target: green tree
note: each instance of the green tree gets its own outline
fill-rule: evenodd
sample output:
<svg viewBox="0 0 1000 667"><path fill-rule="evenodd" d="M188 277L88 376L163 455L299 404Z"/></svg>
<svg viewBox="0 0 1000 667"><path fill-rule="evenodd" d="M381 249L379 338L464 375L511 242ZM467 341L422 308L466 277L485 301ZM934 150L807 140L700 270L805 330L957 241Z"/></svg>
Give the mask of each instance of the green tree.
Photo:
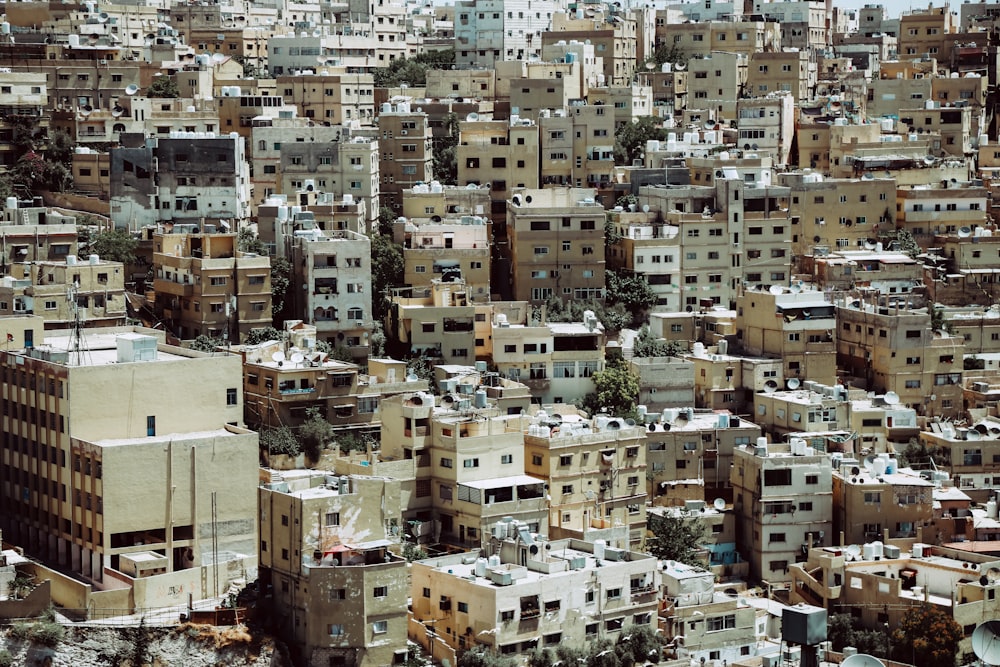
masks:
<svg viewBox="0 0 1000 667"><path fill-rule="evenodd" d="M702 541L705 535L705 526L700 519L689 520L680 516L651 514L648 520L648 529L651 534L646 541L647 551L659 559L672 560L694 566L704 566L704 562L699 555L703 550Z"/></svg>
<svg viewBox="0 0 1000 667"><path fill-rule="evenodd" d="M653 53L646 62L657 66L653 69L658 69L663 63L680 64L684 64L687 60L682 52L674 42L668 45L662 45L656 48Z"/></svg>
<svg viewBox="0 0 1000 667"><path fill-rule="evenodd" d="M99 255L103 259L122 263L128 265L136 262L135 251L139 243L127 229L114 229L93 233L89 236L88 247L90 253Z"/></svg>
<svg viewBox="0 0 1000 667"><path fill-rule="evenodd" d="M241 252L254 253L264 256L268 254L264 244L256 233L248 226L244 226L239 229L237 240L237 247Z"/></svg>
<svg viewBox="0 0 1000 667"><path fill-rule="evenodd" d="M73 155L76 145L69 133L62 129L58 129L51 132L48 137L47 147L45 151L46 160L52 163L57 163L69 166L72 164Z"/></svg>
<svg viewBox="0 0 1000 667"><path fill-rule="evenodd" d="M263 327L251 329L243 341L245 345L258 345L270 341L280 341L284 339L282 332L273 327Z"/></svg>
<svg viewBox="0 0 1000 667"><path fill-rule="evenodd" d="M433 360L425 356L419 356L411 359L408 366L408 371L420 379L427 381L432 392L436 391L437 385L434 379L434 365Z"/></svg>
<svg viewBox="0 0 1000 667"><path fill-rule="evenodd" d="M495 654L481 647L477 647L462 652L457 661L457 667L517 667L517 662L513 657Z"/></svg>
<svg viewBox="0 0 1000 667"><path fill-rule="evenodd" d="M662 127L661 120L652 116L643 116L630 123L624 123L616 131L616 138L614 152L616 164L625 165L632 165L635 160L643 158L647 140L665 140L667 136L667 130Z"/></svg>
<svg viewBox="0 0 1000 667"><path fill-rule="evenodd" d="M387 206L381 206L379 210L378 221L378 234L388 236L391 240L393 237L393 225L398 216L392 208Z"/></svg>
<svg viewBox="0 0 1000 667"><path fill-rule="evenodd" d="M298 440L292 430L287 426L265 428L259 432L259 437L260 449L271 454L285 454L293 456L297 455L300 451L300 446Z"/></svg>
<svg viewBox="0 0 1000 667"><path fill-rule="evenodd" d="M433 162L432 166L434 178L445 184L456 184L458 172L457 161L457 148L459 141L459 127L457 115L451 112L444 119L445 135L435 139L433 146Z"/></svg>
<svg viewBox="0 0 1000 667"><path fill-rule="evenodd" d="M291 283L292 267L289 261L282 257L273 257L271 261L271 271L272 315L276 325L280 325L284 318L283 316L286 308L286 299Z"/></svg>
<svg viewBox="0 0 1000 667"><path fill-rule="evenodd" d="M959 643L963 637L963 628L945 611L926 602L907 610L892 633L892 653L894 659L923 667L954 667Z"/></svg>
<svg viewBox="0 0 1000 667"><path fill-rule="evenodd" d="M907 229L899 229L895 231L895 240L901 252L905 253L914 259L923 251L917 243L912 234Z"/></svg>
<svg viewBox="0 0 1000 667"><path fill-rule="evenodd" d="M605 220L605 249L606 265L613 261L615 249L620 245L623 238L616 228L613 222L610 213Z"/></svg>
<svg viewBox="0 0 1000 667"><path fill-rule="evenodd" d="M645 358L656 357L675 356L682 351L682 346L676 341L667 341L662 339L658 339L653 336L648 325L643 325L638 334L633 344L633 358Z"/></svg>
<svg viewBox="0 0 1000 667"><path fill-rule="evenodd" d="M147 90L146 97L153 98L176 98L180 97L178 85L175 79L171 76L163 74L159 76L155 76Z"/></svg>
<svg viewBox="0 0 1000 667"><path fill-rule="evenodd" d="M584 407L591 413L605 411L613 415L624 417L634 416L639 392L639 384L637 376L631 372L626 362L619 357L608 361L604 369L595 373L592 378L596 391L586 396L584 400Z"/></svg>
<svg viewBox="0 0 1000 667"><path fill-rule="evenodd" d="M348 347L342 344L338 344L330 350L328 354L330 359L350 363L354 363L354 357Z"/></svg>
<svg viewBox="0 0 1000 667"><path fill-rule="evenodd" d="M657 663L662 655L663 641L654 629L648 625L632 625L627 628L620 637L616 646L616 652L625 660L626 656L630 656L633 662L637 664L644 664L648 662Z"/></svg>
<svg viewBox="0 0 1000 667"><path fill-rule="evenodd" d="M607 270L605 274L606 290L606 302L611 304L622 305L631 316L630 326L635 326L645 321L648 311L657 303L657 297L644 275L623 271Z"/></svg>
<svg viewBox="0 0 1000 667"><path fill-rule="evenodd" d="M215 352L218 347L226 345L222 340L202 334L193 340L189 345L190 349L203 352Z"/></svg>
<svg viewBox="0 0 1000 667"><path fill-rule="evenodd" d="M392 241L391 237L384 235L376 235L371 239L372 299L373 320L383 322L388 312L389 302L389 289L400 285L404 274L404 261L402 247Z"/></svg>
<svg viewBox="0 0 1000 667"><path fill-rule="evenodd" d="M306 408L306 419L299 428L298 434L299 448L313 461L318 460L322 451L333 438L334 430L317 407Z"/></svg>
<svg viewBox="0 0 1000 667"><path fill-rule="evenodd" d="M375 358L385 357L386 353L386 336L383 325L381 321L375 320L372 331L369 337L369 358Z"/></svg>
<svg viewBox="0 0 1000 667"><path fill-rule="evenodd" d="M388 67L374 69L373 74L374 83L376 87L397 87L403 84L415 87L425 86L426 82L426 72L431 69L449 69L455 64L455 53L453 49L434 51L426 51L418 54L411 58L394 59Z"/></svg>

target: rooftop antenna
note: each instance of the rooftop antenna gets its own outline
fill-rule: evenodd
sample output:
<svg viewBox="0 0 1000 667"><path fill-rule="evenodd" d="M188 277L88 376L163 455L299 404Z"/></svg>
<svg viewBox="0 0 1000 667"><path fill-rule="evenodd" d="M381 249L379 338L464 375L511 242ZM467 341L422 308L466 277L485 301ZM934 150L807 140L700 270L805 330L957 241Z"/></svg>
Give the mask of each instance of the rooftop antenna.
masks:
<svg viewBox="0 0 1000 667"><path fill-rule="evenodd" d="M79 307L77 297L80 286L78 281L74 280L70 287L67 290L66 297L73 315L73 324L72 328L69 361L72 366L75 357L75 365L80 366L84 364L84 354L89 355L89 350L86 349L86 342L83 333L83 322L84 316Z"/></svg>

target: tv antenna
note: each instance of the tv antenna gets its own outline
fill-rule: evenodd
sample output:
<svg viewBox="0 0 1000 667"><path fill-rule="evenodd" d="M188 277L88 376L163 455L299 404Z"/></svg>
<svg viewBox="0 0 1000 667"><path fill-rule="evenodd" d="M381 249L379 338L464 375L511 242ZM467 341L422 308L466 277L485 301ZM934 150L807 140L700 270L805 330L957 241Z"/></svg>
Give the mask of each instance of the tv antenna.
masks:
<svg viewBox="0 0 1000 667"><path fill-rule="evenodd" d="M74 280L70 287L67 289L66 298L73 316L73 323L71 331L71 338L69 354L69 364L80 366L85 362L84 354L89 356L89 350L87 350L85 338L83 334L83 322L86 315L82 312L78 302L78 295L80 286L78 281Z"/></svg>

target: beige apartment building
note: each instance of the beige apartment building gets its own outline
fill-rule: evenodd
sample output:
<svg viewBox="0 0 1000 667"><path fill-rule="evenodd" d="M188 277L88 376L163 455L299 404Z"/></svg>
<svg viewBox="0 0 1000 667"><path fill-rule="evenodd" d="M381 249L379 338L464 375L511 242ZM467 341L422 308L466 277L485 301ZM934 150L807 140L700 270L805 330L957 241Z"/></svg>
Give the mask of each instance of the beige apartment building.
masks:
<svg viewBox="0 0 1000 667"><path fill-rule="evenodd" d="M300 117L333 125L358 121L370 124L375 115L374 86L371 74L347 73L344 68L340 71L323 69L312 74L283 75L276 78L276 88L286 102L297 106Z"/></svg>
<svg viewBox="0 0 1000 667"><path fill-rule="evenodd" d="M270 326L272 321L270 277L270 258L237 250L237 233L201 233L195 225L167 225L153 234L154 310L177 338L191 339L204 335L216 338L226 338L233 344L239 343L252 329Z"/></svg>
<svg viewBox="0 0 1000 667"><path fill-rule="evenodd" d="M505 239L507 234L505 220L506 202L515 188L540 188L540 144L538 128L533 120L512 116L509 121L469 119L459 122L460 140L456 152L458 185L468 187L474 184L486 190L491 197L490 216L494 224L495 235Z"/></svg>
<svg viewBox="0 0 1000 667"><path fill-rule="evenodd" d="M494 312L490 320L491 360L501 375L524 384L530 389L535 403L548 404L572 403L594 390L592 376L604 367L605 334L603 328L591 311L585 311L585 322L545 322L543 313L529 308L522 301L516 311ZM515 319L515 314L522 314L523 319Z"/></svg>
<svg viewBox="0 0 1000 667"><path fill-rule="evenodd" d="M523 64L525 76L510 80L510 104L512 109L516 107L518 116L536 121L544 110L563 109L574 100L586 98L586 88L583 84L583 64L572 60L571 62L531 62Z"/></svg>
<svg viewBox="0 0 1000 667"><path fill-rule="evenodd" d="M68 255L66 262L50 262L46 261L14 265L12 275L0 279L0 316L21 312L42 316L47 329L68 328L78 321L89 328L125 325L126 311L124 280L124 266L118 262L101 261L95 254L84 261L78 260L75 255ZM21 271L21 277L15 277Z"/></svg>
<svg viewBox="0 0 1000 667"><path fill-rule="evenodd" d="M795 255L819 255L846 250L856 250L877 239L880 226L896 219L893 202L896 196L896 183L894 179L882 177L874 178L831 179L823 177L818 170L812 173L783 173L777 179L791 189L789 212L794 230L791 251Z"/></svg>
<svg viewBox="0 0 1000 667"><path fill-rule="evenodd" d="M661 44L673 45L689 58L702 57L722 51L737 53L747 58L753 53L781 51L781 33L779 24L775 22L739 20L733 21L712 20L708 21L675 23L667 22L657 26L657 42Z"/></svg>
<svg viewBox="0 0 1000 667"><path fill-rule="evenodd" d="M405 519L428 527L410 530L419 542L443 542L467 548L490 548L492 527L506 516L522 522L534 533L547 531L544 479L525 474L523 438L519 429L511 426L488 399L485 387L478 386L474 395L460 391L445 393L437 407L430 393L409 394L386 402L383 407L384 444L381 454L383 460L415 461L416 475L404 511Z"/></svg>
<svg viewBox="0 0 1000 667"><path fill-rule="evenodd" d="M402 207L402 190L411 188L419 182L429 183L433 178L432 165L433 154L431 130L427 114L421 111L411 111L409 102L401 102L395 105L383 104L377 120L379 150L381 154L380 173L382 180L380 188L381 205L397 209Z"/></svg>
<svg viewBox="0 0 1000 667"><path fill-rule="evenodd" d="M15 115L20 118L25 116L35 118L35 129L43 136L47 135L50 118L47 109L49 102L49 94L46 74L40 72L12 71L8 69L0 74L0 83L3 87L5 115ZM6 171L15 166L20 156L13 143L14 135L18 130L15 124L5 118L0 124L0 168Z"/></svg>
<svg viewBox="0 0 1000 667"><path fill-rule="evenodd" d="M604 60L604 85L621 86L631 83L636 67L636 21L633 15L624 13L620 10L610 7L605 10L594 10L594 15L578 17L575 13L557 12L553 14L550 30L543 32L541 36L543 49L559 40L589 40L595 47L595 54Z"/></svg>
<svg viewBox="0 0 1000 667"><path fill-rule="evenodd" d="M425 355L440 359L445 363L472 365L480 352L476 342L475 321L477 312L482 308L484 313L487 307L475 305L463 279L450 276L439 278L432 278L430 288L402 288L390 297L390 305L386 320L386 331L391 340L406 348L410 354Z"/></svg>
<svg viewBox="0 0 1000 667"><path fill-rule="evenodd" d="M733 119L737 117L737 102L744 93L748 75L748 54L725 49L693 56L688 60L687 97L687 110L703 110L708 112L708 117L720 122L724 119Z"/></svg>
<svg viewBox="0 0 1000 667"><path fill-rule="evenodd" d="M817 66L805 49L795 51L754 51L749 56L747 75L747 90L752 95L763 96L776 92L789 92L796 101L811 99L814 93L817 81Z"/></svg>
<svg viewBox="0 0 1000 667"><path fill-rule="evenodd" d="M840 468L833 473L834 516L834 531L843 544L864 544L877 541L918 538L918 528L929 526L933 517L935 483L914 474L896 472L896 461L885 455L869 468L854 462L841 462Z"/></svg>
<svg viewBox="0 0 1000 667"><path fill-rule="evenodd" d="M795 112L795 99L787 90L762 96L738 99L736 105L736 116L739 120L739 127L737 135L737 145L745 150L769 154L776 165L788 165L794 136Z"/></svg>
<svg viewBox="0 0 1000 667"><path fill-rule="evenodd" d="M950 53L945 52L945 45L949 43L947 36L956 31L955 21L956 15L947 7L937 7L929 6L926 10L915 10L902 14L900 18L898 40L898 52L900 56L912 58L931 57L943 62L949 62Z"/></svg>
<svg viewBox="0 0 1000 667"><path fill-rule="evenodd" d="M956 236L962 227L967 227L971 234L972 229L985 225L988 218L987 210L989 203L986 188L965 183L917 185L898 188L896 197L897 225L908 230L922 246L934 244L933 235Z"/></svg>
<svg viewBox="0 0 1000 667"><path fill-rule="evenodd" d="M898 395L901 404L915 409L919 415L949 417L958 415L962 409L962 361L964 354L964 338L939 330L932 331L930 325L931 314L925 309L899 309L898 305L891 307L855 300L846 300L836 305L837 336L837 361L841 372L859 386L878 392L893 392Z"/></svg>
<svg viewBox="0 0 1000 667"><path fill-rule="evenodd" d="M762 443L734 450L734 463L731 469L734 509L737 516L737 547L744 559L750 562L751 577L773 583L790 581L790 567L801 559L803 545L817 546L833 542L832 527L833 505L831 467L830 459L824 454L816 452L801 439L793 439L791 444Z"/></svg>
<svg viewBox="0 0 1000 667"><path fill-rule="evenodd" d="M548 534L554 538L567 537L589 540L613 536L626 545L641 547L645 540L646 512L646 427L641 424L631 424L620 418L602 415L587 419L571 414L549 414L540 409L524 428L525 469L527 473L545 479L548 484Z"/></svg>
<svg viewBox="0 0 1000 667"><path fill-rule="evenodd" d="M434 280L460 276L467 287L469 296L473 301L484 302L490 298L490 277L491 263L490 228L484 216L459 216L455 215L436 222L431 218L404 218L396 222L397 233L402 229L404 263L404 284L414 288L430 289Z"/></svg>
<svg viewBox="0 0 1000 667"><path fill-rule="evenodd" d="M244 501L258 474L257 434L241 428L243 413L239 356L203 354L163 344L163 333L139 328L87 329L79 338L68 332L0 352L0 382L5 438L0 519L6 537L33 555L83 578L96 592L130 587L133 592L125 606L170 606L222 594L232 579L245 576L245 568L256 566L257 510ZM161 573L147 580L131 566L150 554ZM55 603L72 608L77 600L53 598Z"/></svg>
<svg viewBox="0 0 1000 667"><path fill-rule="evenodd" d="M826 300L822 292L805 289L774 286L764 290L749 285L737 299L737 343L750 355L776 356L784 361L783 377L806 379L835 385L837 369L835 356L836 346L835 338L836 322L834 304Z"/></svg>
<svg viewBox="0 0 1000 667"><path fill-rule="evenodd" d="M656 578L657 561L645 553L574 539L547 540L528 531L522 524L512 522L496 524L492 560L461 553L415 562L410 579L414 623L411 627L410 638L425 645L435 637L456 651L480 647L500 655L526 657L539 648L555 649L560 645L581 646L600 639L616 641L634 626L654 627L658 605Z"/></svg>
<svg viewBox="0 0 1000 667"><path fill-rule="evenodd" d="M968 490L977 489L992 491L1000 486L1000 478L997 478L993 464L994 456L1000 455L1000 422L994 416L975 420L969 428L955 426L949 423L934 424L928 429L919 433L919 440L928 450L941 470L948 473L958 487Z"/></svg>
<svg viewBox="0 0 1000 667"><path fill-rule="evenodd" d="M334 428L363 435L377 435L380 426L379 404L387 396L426 389L427 381L408 376L405 362L388 359L368 359L368 374L363 374L355 364L333 360L315 350L315 328L295 321L285 322L288 329L287 341L272 341L244 349L245 360L243 381L246 398L246 422L255 429L272 428L284 425L296 428L306 420L308 409L317 409Z"/></svg>
<svg viewBox="0 0 1000 667"><path fill-rule="evenodd" d="M0 222L0 271L4 275L11 275L15 263L43 261L64 261L67 256L78 254L78 232L75 218L62 215L43 206L27 206L25 201L12 208L5 205Z"/></svg>
<svg viewBox="0 0 1000 667"><path fill-rule="evenodd" d="M581 99L554 111L543 110L538 120L541 162L541 181L543 186L569 187L608 188L611 180L614 164L615 119L613 106L585 104Z"/></svg>
<svg viewBox="0 0 1000 667"><path fill-rule="evenodd" d="M355 667L380 666L403 662L406 656L407 596L407 562L389 548L398 543L402 524L400 482L387 477L339 476L313 470L276 471L262 470L258 497L261 519L259 560L261 591L268 591L279 619L279 632L290 643L301 664L316 665L337 664Z"/></svg>
<svg viewBox="0 0 1000 667"><path fill-rule="evenodd" d="M857 146L877 143L881 135L880 125L875 123L853 124L836 119L833 125L825 122L812 123L805 117L801 117L795 129L798 148L798 165L804 170L808 168L816 171L823 175L841 178L854 175L852 170L845 159L845 155L853 154Z"/></svg>
<svg viewBox="0 0 1000 667"><path fill-rule="evenodd" d="M594 191L583 188L570 189L520 190L511 197L507 217L510 257L512 264L511 282L514 299L522 301L544 301L552 296L565 300L604 300L604 209L594 199Z"/></svg>
<svg viewBox="0 0 1000 667"><path fill-rule="evenodd" d="M729 470L733 462L733 452L740 447L752 444L761 436L761 427L751 421L723 411L666 408L659 416L651 413L647 415L647 461L646 492L652 504L667 506L681 505L686 500L706 500L710 502L719 497L732 501ZM693 481L699 488L697 497L691 498L683 486Z"/></svg>

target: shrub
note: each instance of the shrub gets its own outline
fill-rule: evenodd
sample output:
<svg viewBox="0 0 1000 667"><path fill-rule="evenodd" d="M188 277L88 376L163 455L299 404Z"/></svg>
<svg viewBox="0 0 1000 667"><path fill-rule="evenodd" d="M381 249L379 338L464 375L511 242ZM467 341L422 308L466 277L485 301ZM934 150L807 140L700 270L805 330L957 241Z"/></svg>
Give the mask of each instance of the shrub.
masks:
<svg viewBox="0 0 1000 667"><path fill-rule="evenodd" d="M28 641L31 637L31 631L32 627L29 623L19 622L12 625L9 632L9 637L14 640L19 641Z"/></svg>
<svg viewBox="0 0 1000 667"><path fill-rule="evenodd" d="M37 622L31 628L30 633L30 637L33 642L49 647L56 647L64 637L65 633L65 629L61 624L53 622Z"/></svg>
<svg viewBox="0 0 1000 667"><path fill-rule="evenodd" d="M0 649L0 667L11 667L14 663L14 659L10 652L5 649Z"/></svg>

